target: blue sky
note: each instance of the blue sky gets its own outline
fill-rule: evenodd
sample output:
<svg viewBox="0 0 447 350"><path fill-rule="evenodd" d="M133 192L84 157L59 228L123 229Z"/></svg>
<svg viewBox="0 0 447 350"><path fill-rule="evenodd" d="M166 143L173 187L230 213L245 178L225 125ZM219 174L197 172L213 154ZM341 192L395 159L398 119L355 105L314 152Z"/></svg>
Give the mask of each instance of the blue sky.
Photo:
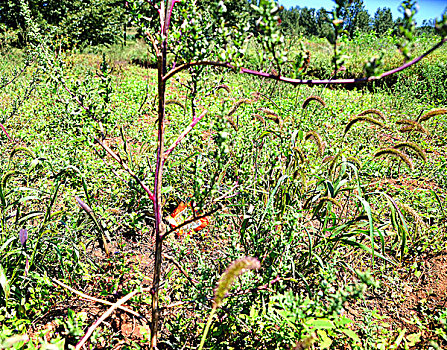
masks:
<svg viewBox="0 0 447 350"><path fill-rule="evenodd" d="M447 0L419 0L418 4L420 8L416 18L417 23L422 24L423 19L431 19L437 17L439 18L442 13L447 6ZM330 0L279 0L279 3L283 5L287 8L296 6L314 8L318 9L323 7L330 11L334 6L335 2ZM365 6L371 16L373 16L378 7L389 7L392 11L394 19L402 16L398 10L402 0L391 0L387 1L379 0L363 0Z"/></svg>

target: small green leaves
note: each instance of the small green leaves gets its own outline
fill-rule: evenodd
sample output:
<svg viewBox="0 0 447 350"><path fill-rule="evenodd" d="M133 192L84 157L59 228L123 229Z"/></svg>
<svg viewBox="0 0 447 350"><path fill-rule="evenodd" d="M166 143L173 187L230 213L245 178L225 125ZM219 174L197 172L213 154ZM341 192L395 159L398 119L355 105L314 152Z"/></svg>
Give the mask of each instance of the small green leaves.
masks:
<svg viewBox="0 0 447 350"><path fill-rule="evenodd" d="M399 32L402 37L402 41L398 45L401 52L408 61L410 58L410 49L412 46L414 41L414 37L416 29L416 25L414 17L417 12L417 8L416 1L412 0L406 0L402 2L400 10L403 14L403 20L401 25L399 25Z"/></svg>

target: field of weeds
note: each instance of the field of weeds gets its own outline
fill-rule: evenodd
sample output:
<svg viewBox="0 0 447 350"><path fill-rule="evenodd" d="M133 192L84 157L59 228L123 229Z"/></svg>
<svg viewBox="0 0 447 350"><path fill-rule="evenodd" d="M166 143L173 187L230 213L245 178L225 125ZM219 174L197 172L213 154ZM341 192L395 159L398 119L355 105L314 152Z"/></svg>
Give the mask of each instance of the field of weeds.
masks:
<svg viewBox="0 0 447 350"><path fill-rule="evenodd" d="M447 149L446 52L444 48L388 81L345 87L287 85L278 81L241 75L221 67L178 73L166 87L164 179L160 191L165 234L158 290L159 349L192 349L201 346L210 349L410 349L415 348L440 349L447 346L447 256L446 243ZM133 64L130 57L67 52L55 50L30 61L24 52L7 49L0 65L0 202L0 348L33 349L74 348L94 323L84 349L148 349L151 333L157 213L151 195L157 172L158 98L156 70ZM311 53L308 74L321 78L330 77L330 55L324 55L324 45L317 40L306 43ZM394 47L393 38L376 39L360 37L346 44L360 48L356 59L364 61L371 47ZM341 74L347 77L360 76L355 59ZM422 37L415 49L422 54L436 39ZM109 317L99 318L116 302ZM396 64L392 55L386 60L390 68ZM183 220L175 216L183 208Z"/></svg>

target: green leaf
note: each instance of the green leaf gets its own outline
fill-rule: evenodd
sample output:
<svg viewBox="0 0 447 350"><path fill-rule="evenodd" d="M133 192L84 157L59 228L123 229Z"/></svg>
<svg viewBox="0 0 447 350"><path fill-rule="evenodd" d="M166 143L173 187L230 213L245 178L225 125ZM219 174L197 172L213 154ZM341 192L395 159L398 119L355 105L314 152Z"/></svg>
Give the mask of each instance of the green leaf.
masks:
<svg viewBox="0 0 447 350"><path fill-rule="evenodd" d="M394 265L396 264L381 254L376 251L372 252L371 248L370 248L363 244L353 240L345 239L341 239L340 241L341 243L349 245L356 248L360 248L364 250L372 255L376 256Z"/></svg>
<svg viewBox="0 0 447 350"><path fill-rule="evenodd" d="M321 349L325 349L330 348L330 347L332 344L332 340L330 339L325 331L321 329L320 329L316 331L318 332L317 333L320 337L322 341L319 343Z"/></svg>
<svg viewBox="0 0 447 350"><path fill-rule="evenodd" d="M321 318L323 319L311 319L305 322L306 326L311 327L314 329L334 329L335 327L334 323L330 320L326 318Z"/></svg>
<svg viewBox="0 0 447 350"><path fill-rule="evenodd" d="M343 329L340 331L346 335L357 343L360 343L361 341L359 337L353 330L347 329Z"/></svg>

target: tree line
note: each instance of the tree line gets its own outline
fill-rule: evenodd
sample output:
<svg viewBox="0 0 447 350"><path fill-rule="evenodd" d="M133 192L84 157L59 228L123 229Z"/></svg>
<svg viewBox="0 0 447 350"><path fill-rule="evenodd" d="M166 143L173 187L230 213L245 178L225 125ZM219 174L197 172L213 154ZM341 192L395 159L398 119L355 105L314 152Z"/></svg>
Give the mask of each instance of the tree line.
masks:
<svg viewBox="0 0 447 350"><path fill-rule="evenodd" d="M389 7L378 8L372 17L371 17L362 0L345 0L345 4L343 14L343 24L345 33L352 37L356 31L365 32L369 32L373 31L378 35L382 35L390 31L396 30L403 19L399 17L394 20L391 10ZM282 26L284 34L289 35L299 35L308 36L327 37L333 29L329 21L329 17L326 9L322 8L318 9L305 7L294 7L289 9L285 9L281 12ZM434 20L424 20L422 24L417 30L420 32L434 33Z"/></svg>
<svg viewBox="0 0 447 350"><path fill-rule="evenodd" d="M31 11L33 19L47 32L70 46L108 44L125 40L129 18L127 9L131 1L115 0L0 0L0 40L7 31L15 31L16 35L15 44L19 46L24 45L23 33L25 23L21 9L21 2L26 1ZM288 9L283 8L280 15L283 34L292 36L297 35L325 37L331 33L332 29L327 12L324 8L317 9L305 7L295 7ZM375 31L379 36L398 26L400 19L394 20L390 8L378 8L373 17L369 15L362 0L346 0L343 16L345 32L352 37L356 31ZM241 15L252 16L252 23L257 21L249 4L257 4L260 0L225 0L227 10L225 19L230 23L236 23ZM219 0L201 0L197 2L199 9L206 12ZM422 28L426 31L432 31L432 23L424 22Z"/></svg>

